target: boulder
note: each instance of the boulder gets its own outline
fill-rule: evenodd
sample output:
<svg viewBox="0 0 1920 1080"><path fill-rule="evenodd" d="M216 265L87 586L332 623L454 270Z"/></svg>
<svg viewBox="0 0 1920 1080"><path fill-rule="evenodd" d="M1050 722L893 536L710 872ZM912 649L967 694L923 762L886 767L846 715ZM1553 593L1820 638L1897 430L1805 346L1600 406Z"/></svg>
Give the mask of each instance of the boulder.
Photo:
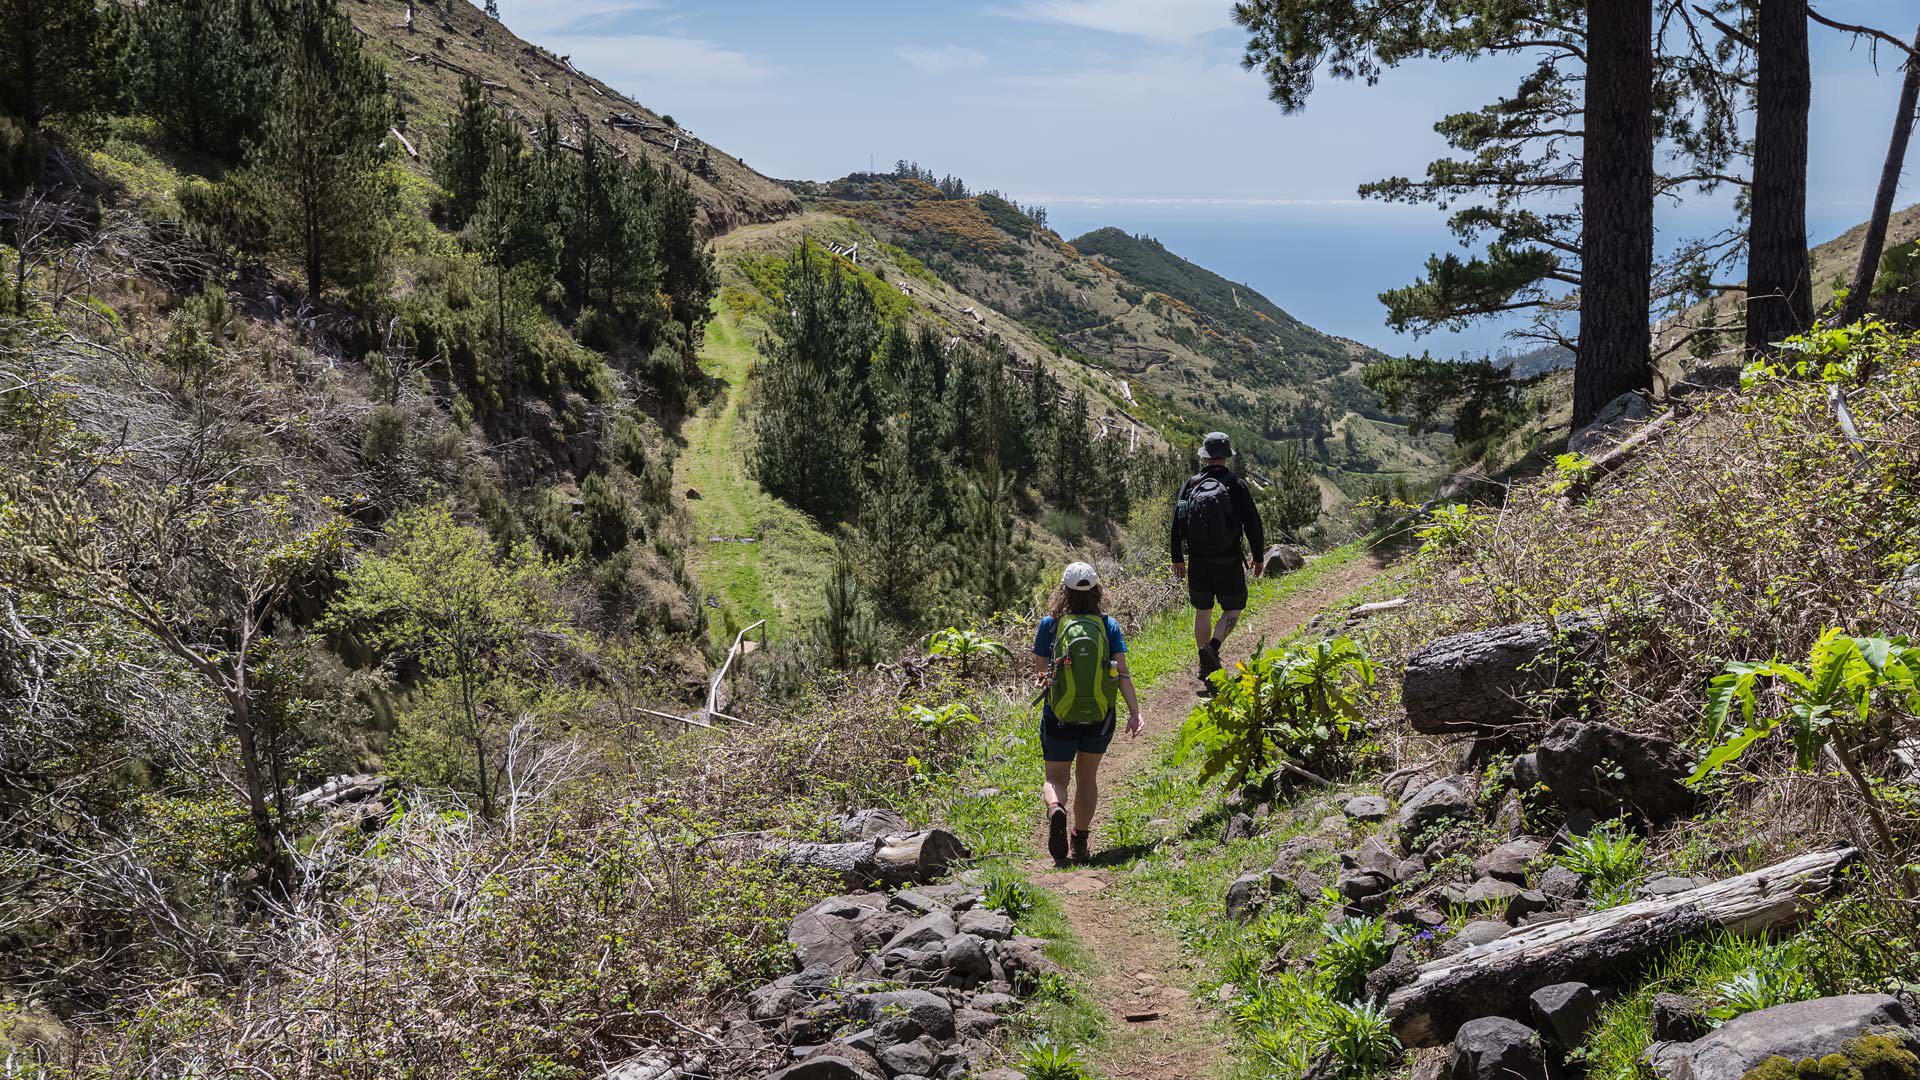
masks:
<svg viewBox="0 0 1920 1080"><path fill-rule="evenodd" d="M1344 872L1336 881L1335 888L1346 901L1355 903L1379 896L1391 890L1395 884L1393 877L1383 871L1361 869Z"/></svg>
<svg viewBox="0 0 1920 1080"><path fill-rule="evenodd" d="M1257 829L1253 818L1249 813L1241 812L1232 815L1224 828L1222 838L1223 842L1232 842L1236 840L1247 839L1255 835Z"/></svg>
<svg viewBox="0 0 1920 1080"><path fill-rule="evenodd" d="M1571 1049L1579 1046L1599 1014L1601 1000L1588 984L1576 981L1553 984L1534 991L1529 998L1530 1010L1537 1027L1552 1034L1560 1046Z"/></svg>
<svg viewBox="0 0 1920 1080"><path fill-rule="evenodd" d="M983 940L968 934L958 934L946 941L941 951L941 964L947 971L946 984L969 989L992 978L992 964Z"/></svg>
<svg viewBox="0 0 1920 1080"><path fill-rule="evenodd" d="M1347 817L1359 821L1368 822L1385 820L1391 813L1390 803L1384 797L1375 795L1364 795L1348 800L1342 809Z"/></svg>
<svg viewBox="0 0 1920 1080"><path fill-rule="evenodd" d="M1451 1080L1547 1080L1546 1061L1534 1031L1519 1022L1504 1017L1490 1016L1469 1021L1460 1027L1454 1041L1449 1075Z"/></svg>
<svg viewBox="0 0 1920 1080"><path fill-rule="evenodd" d="M856 1049L835 1047L828 1051L819 1052L796 1064L769 1075L766 1080L884 1080L885 1075L870 1058L864 1059Z"/></svg>
<svg viewBox="0 0 1920 1080"><path fill-rule="evenodd" d="M1712 1019L1708 1014L1706 1003L1697 998L1675 993L1658 993L1652 999L1650 1013L1650 1033L1654 1042L1689 1042L1706 1034L1713 1028Z"/></svg>
<svg viewBox="0 0 1920 1080"><path fill-rule="evenodd" d="M930 1075L937 1065L939 1055L929 1040L923 1036L911 1042L898 1043L880 1048L875 1057L888 1074L896 1076L903 1074Z"/></svg>
<svg viewBox="0 0 1920 1080"><path fill-rule="evenodd" d="M1343 852L1339 857L1340 866L1346 870L1374 870L1391 875L1402 859L1377 838L1370 838L1359 847L1349 852Z"/></svg>
<svg viewBox="0 0 1920 1080"><path fill-rule="evenodd" d="M1840 1051L1844 1042L1867 1033L1886 1033L1910 1050L1920 1049L1908 1012L1895 997L1877 994L1858 994L1791 1003L1749 1013L1733 1019L1704 1037L1685 1043L1662 1042L1651 1045L1642 1059L1664 1080L1740 1080L1750 1070L1772 1056L1780 1056L1796 1062L1804 1058L1819 1058Z"/></svg>
<svg viewBox="0 0 1920 1080"><path fill-rule="evenodd" d="M1689 757L1674 742L1658 736L1636 734L1596 722L1565 720L1555 725L1537 747L1536 758L1542 779L1558 803L1568 810L1585 810L1604 820L1630 812L1651 821L1691 813L1697 802L1696 794L1681 781L1689 772Z"/></svg>
<svg viewBox="0 0 1920 1080"><path fill-rule="evenodd" d="M971 1008L996 1013L1008 1013L1018 1010L1021 1004L1019 999L1007 994L989 992L976 995L972 1000Z"/></svg>
<svg viewBox="0 0 1920 1080"><path fill-rule="evenodd" d="M962 1038L983 1038L991 1035L1006 1023L1006 1018L989 1011L969 1007L956 1010L956 1028Z"/></svg>
<svg viewBox="0 0 1920 1080"><path fill-rule="evenodd" d="M1303 550L1294 546L1277 544L1268 548L1263 559L1263 574L1270 577L1301 570L1306 564L1306 558Z"/></svg>
<svg viewBox="0 0 1920 1080"><path fill-rule="evenodd" d="M924 891L915 889L902 889L889 896L888 907L905 913L911 917L919 917L938 911L948 911L950 906Z"/></svg>
<svg viewBox="0 0 1920 1080"><path fill-rule="evenodd" d="M1415 651L1406 664L1402 696L1410 726L1422 734L1497 733L1545 714L1550 718L1579 712L1578 676L1598 666L1606 652L1600 620L1586 615L1569 615L1555 621L1526 623L1458 634L1435 640Z"/></svg>
<svg viewBox="0 0 1920 1080"><path fill-rule="evenodd" d="M960 932L991 940L1003 940L1012 937L1015 928L1013 920L1004 913L992 909L975 907L962 913L957 920L957 926Z"/></svg>
<svg viewBox="0 0 1920 1080"><path fill-rule="evenodd" d="M1528 870L1532 863L1545 855L1546 841L1530 837L1522 837L1500 845L1473 863L1473 871L1477 877L1497 879L1519 885L1526 884Z"/></svg>
<svg viewBox="0 0 1920 1080"><path fill-rule="evenodd" d="M900 929L903 919L899 914L885 911L886 897L875 894L856 894L829 898L805 910L790 922L788 936L801 968L823 966L838 972L849 972L861 966L864 955Z"/></svg>
<svg viewBox="0 0 1920 1080"><path fill-rule="evenodd" d="M1555 905L1553 901L1543 893L1536 890L1522 890L1510 899L1506 911L1507 922L1519 923L1532 917L1552 910Z"/></svg>
<svg viewBox="0 0 1920 1080"><path fill-rule="evenodd" d="M1463 777L1450 777L1429 782L1403 803L1396 818L1402 843L1407 844L1419 838L1433 826L1446 819L1467 820L1472 817L1475 806L1470 781Z"/></svg>
<svg viewBox="0 0 1920 1080"><path fill-rule="evenodd" d="M1426 765L1408 768L1397 769L1387 774L1381 781L1382 794L1391 799L1401 799L1411 792L1416 791L1438 777Z"/></svg>
<svg viewBox="0 0 1920 1080"><path fill-rule="evenodd" d="M1645 395L1635 392L1630 392L1616 397L1601 408L1589 423L1572 433L1567 441L1567 453L1593 457L1616 446L1652 415L1652 406Z"/></svg>
<svg viewBox="0 0 1920 1080"><path fill-rule="evenodd" d="M1530 752L1516 756L1508 767L1507 774L1509 783L1515 792L1524 795L1541 783L1536 754Z"/></svg>
<svg viewBox="0 0 1920 1080"><path fill-rule="evenodd" d="M948 940L960 932L952 917L944 911L935 911L915 919L902 928L888 940L881 951L888 952L905 949L939 949Z"/></svg>
<svg viewBox="0 0 1920 1080"><path fill-rule="evenodd" d="M919 989L905 989L859 994L853 1000L853 1010L869 1022L875 1022L884 1018L897 1017L912 1021L920 1032L941 1040L953 1039L955 1031L953 1008L946 998L931 991Z"/></svg>
<svg viewBox="0 0 1920 1080"><path fill-rule="evenodd" d="M1263 901L1262 886L1265 882L1265 875L1258 873L1246 873L1233 880L1226 890L1224 901L1225 912L1232 918L1243 920L1251 919L1259 911Z"/></svg>
<svg viewBox="0 0 1920 1080"><path fill-rule="evenodd" d="M1504 913L1512 902L1524 890L1511 882L1488 878L1474 882L1458 894L1457 906L1477 910L1495 908Z"/></svg>
<svg viewBox="0 0 1920 1080"><path fill-rule="evenodd" d="M1539 891L1552 898L1563 900L1574 900L1584 898L1588 891L1587 881L1582 875L1564 866L1555 865L1546 869L1540 874L1538 882Z"/></svg>
<svg viewBox="0 0 1920 1080"><path fill-rule="evenodd" d="M1015 938L998 944L998 959L1010 983L1016 987L1030 987L1037 985L1040 975L1053 971L1056 965L1044 955L1045 940L1016 934Z"/></svg>

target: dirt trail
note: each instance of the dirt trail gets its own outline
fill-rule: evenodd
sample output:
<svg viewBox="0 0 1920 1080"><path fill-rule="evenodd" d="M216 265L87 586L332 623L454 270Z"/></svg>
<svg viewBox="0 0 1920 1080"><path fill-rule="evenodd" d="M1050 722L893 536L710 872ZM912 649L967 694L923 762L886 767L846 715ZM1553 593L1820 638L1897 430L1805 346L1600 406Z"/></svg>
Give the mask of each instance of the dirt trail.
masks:
<svg viewBox="0 0 1920 1080"><path fill-rule="evenodd" d="M1194 976L1178 941L1154 915L1110 893L1116 875L1126 871L1100 867L1100 819L1095 818L1093 867L1058 870L1044 856L1030 864L1033 881L1056 896L1094 963L1091 993L1110 1013L1110 1036L1093 1063L1103 1075L1119 1080L1194 1080L1216 1074L1224 1056L1221 1043L1193 995ZM1136 769L1174 736L1198 699L1193 667L1167 676L1142 698L1143 735L1130 741L1121 733L1101 766L1102 802L1106 804L1129 783ZM1239 627L1224 649L1227 663L1242 657L1263 637L1276 641L1379 575L1385 564L1364 557L1336 571L1307 590L1262 609ZM1035 850L1044 849L1044 838L1036 831Z"/></svg>

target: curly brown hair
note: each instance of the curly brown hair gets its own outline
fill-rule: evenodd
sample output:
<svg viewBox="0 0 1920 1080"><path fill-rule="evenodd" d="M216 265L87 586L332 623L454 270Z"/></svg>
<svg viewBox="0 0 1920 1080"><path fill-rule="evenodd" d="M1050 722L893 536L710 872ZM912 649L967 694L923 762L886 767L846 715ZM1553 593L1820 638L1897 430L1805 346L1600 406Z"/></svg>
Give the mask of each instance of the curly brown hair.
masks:
<svg viewBox="0 0 1920 1080"><path fill-rule="evenodd" d="M1070 590L1063 584L1056 587L1048 603L1048 614L1057 620L1064 615L1103 614L1102 607L1103 591L1099 584L1088 590Z"/></svg>

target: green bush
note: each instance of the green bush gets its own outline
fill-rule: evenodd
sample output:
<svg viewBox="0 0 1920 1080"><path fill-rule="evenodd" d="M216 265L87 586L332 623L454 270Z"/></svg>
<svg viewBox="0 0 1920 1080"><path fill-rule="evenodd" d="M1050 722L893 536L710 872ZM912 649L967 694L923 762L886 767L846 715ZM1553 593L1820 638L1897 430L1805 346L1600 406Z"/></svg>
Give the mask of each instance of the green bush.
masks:
<svg viewBox="0 0 1920 1080"><path fill-rule="evenodd" d="M1559 864L1587 878L1596 907L1606 907L1622 902L1644 873L1646 848L1644 841L1620 821L1602 823L1584 836L1574 837L1557 857Z"/></svg>
<svg viewBox="0 0 1920 1080"><path fill-rule="evenodd" d="M1236 783L1264 772L1279 761L1292 761L1323 775L1344 764L1352 744L1364 731L1356 694L1374 682L1374 671L1363 650L1350 636L1267 649L1246 662L1211 676L1216 695L1191 715L1181 733L1176 753L1183 759L1200 754L1203 780L1228 772Z"/></svg>
<svg viewBox="0 0 1920 1080"><path fill-rule="evenodd" d="M1335 1000L1351 1000L1363 993L1367 976L1387 961L1393 951L1382 920L1350 917L1326 928L1326 940L1315 956L1315 965L1323 990Z"/></svg>
<svg viewBox="0 0 1920 1080"><path fill-rule="evenodd" d="M1074 1048L1050 1039L1042 1038L1029 1043L1021 1052L1017 1068L1030 1080L1083 1080L1087 1075L1086 1066Z"/></svg>

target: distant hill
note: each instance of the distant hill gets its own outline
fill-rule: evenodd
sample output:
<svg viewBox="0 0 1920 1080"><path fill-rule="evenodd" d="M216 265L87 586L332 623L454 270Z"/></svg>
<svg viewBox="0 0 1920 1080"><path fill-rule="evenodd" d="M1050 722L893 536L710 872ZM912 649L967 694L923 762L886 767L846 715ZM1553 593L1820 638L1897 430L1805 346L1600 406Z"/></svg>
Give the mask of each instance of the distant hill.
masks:
<svg viewBox="0 0 1920 1080"><path fill-rule="evenodd" d="M919 177L860 172L838 180L791 185L810 208L860 223L877 239L897 247L956 290L989 306L1061 356L1118 380L1125 408L1180 445L1191 445L1208 428L1226 429L1259 462L1272 460L1285 444L1307 445L1339 492L1355 493L1376 475L1423 481L1437 472L1448 449L1445 436L1412 436L1387 413L1358 377L1364 365L1383 355L1356 342L1319 332L1259 293L1180 257L1158 242L1111 228L1096 230L1071 243L993 192L956 197Z"/></svg>

